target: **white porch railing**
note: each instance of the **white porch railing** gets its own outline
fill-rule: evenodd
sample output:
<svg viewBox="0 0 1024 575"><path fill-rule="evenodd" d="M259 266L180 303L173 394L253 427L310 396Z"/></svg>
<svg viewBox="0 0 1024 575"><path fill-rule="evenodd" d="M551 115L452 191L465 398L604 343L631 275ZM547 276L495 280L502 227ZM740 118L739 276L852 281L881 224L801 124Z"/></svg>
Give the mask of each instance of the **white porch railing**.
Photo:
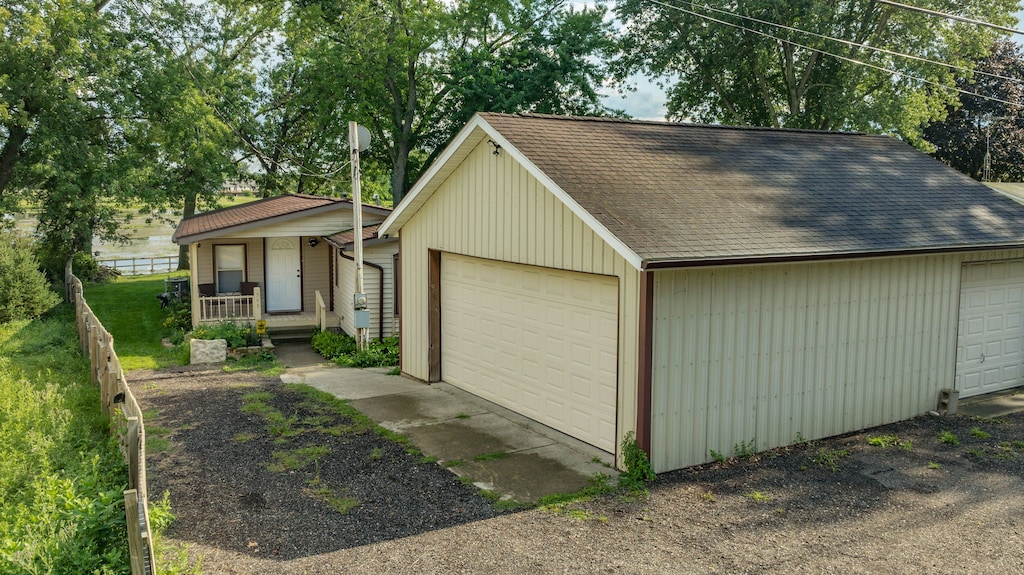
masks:
<svg viewBox="0 0 1024 575"><path fill-rule="evenodd" d="M260 290L257 286L252 295L229 295L209 297L205 296L198 297L198 323L219 323L223 322L244 323L254 323L262 319L262 308Z"/></svg>
<svg viewBox="0 0 1024 575"><path fill-rule="evenodd" d="M327 329L327 307L319 290L315 290L316 310L316 317L317 327L319 330L323 330Z"/></svg>

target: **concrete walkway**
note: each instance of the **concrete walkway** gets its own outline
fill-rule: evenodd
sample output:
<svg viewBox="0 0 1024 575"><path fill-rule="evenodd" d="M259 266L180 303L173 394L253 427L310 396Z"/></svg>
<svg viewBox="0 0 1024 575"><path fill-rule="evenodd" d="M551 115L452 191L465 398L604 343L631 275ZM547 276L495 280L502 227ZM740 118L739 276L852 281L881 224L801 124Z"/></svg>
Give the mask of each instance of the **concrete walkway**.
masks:
<svg viewBox="0 0 1024 575"><path fill-rule="evenodd" d="M993 418L1000 417L1012 413L1024 411L1024 394L1019 388L1005 392L999 392L970 398L959 402L958 412L970 416Z"/></svg>
<svg viewBox="0 0 1024 575"><path fill-rule="evenodd" d="M386 370L343 368L327 363L306 344L288 344L278 345L275 354L287 368L281 379L286 383L303 383L350 401L351 405L383 427L405 435L427 456L433 457L461 477L470 478L477 487L498 493L502 498L532 504L546 495L573 493L587 487L596 473L617 476L612 466L612 455L447 384L425 384L405 377L385 375Z"/></svg>

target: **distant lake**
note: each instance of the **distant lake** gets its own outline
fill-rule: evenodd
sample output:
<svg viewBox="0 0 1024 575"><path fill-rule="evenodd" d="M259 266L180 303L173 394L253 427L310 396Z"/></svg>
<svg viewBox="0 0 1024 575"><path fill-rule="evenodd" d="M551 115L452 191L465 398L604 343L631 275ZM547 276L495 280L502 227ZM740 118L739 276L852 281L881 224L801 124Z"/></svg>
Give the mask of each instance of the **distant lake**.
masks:
<svg viewBox="0 0 1024 575"><path fill-rule="evenodd" d="M172 219L174 223L157 221L146 223L144 217L134 216L132 222L125 227L127 233L130 239L129 243L123 245L116 242L106 242L95 237L93 241L93 253L99 259L122 258L142 258L172 256L178 255L178 246L170 241L179 217L167 215L166 219ZM15 217L16 228L30 235L35 232L37 221L33 214L20 214ZM129 210L123 210L123 214L128 214Z"/></svg>

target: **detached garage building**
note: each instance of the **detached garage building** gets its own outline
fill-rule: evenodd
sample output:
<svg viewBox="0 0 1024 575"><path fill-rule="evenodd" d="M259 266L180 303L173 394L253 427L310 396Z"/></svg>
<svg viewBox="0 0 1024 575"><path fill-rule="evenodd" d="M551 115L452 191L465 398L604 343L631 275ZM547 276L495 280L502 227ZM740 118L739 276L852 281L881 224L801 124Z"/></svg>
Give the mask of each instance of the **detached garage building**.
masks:
<svg viewBox="0 0 1024 575"><path fill-rule="evenodd" d="M882 136L528 115L477 114L463 129L378 231L400 238L402 372L422 380L447 382L613 453L632 430L659 472L710 461L712 450L728 455L741 442L765 449L897 421L934 409L942 388L957 388L963 397L1024 385L1024 207L892 138Z"/></svg>

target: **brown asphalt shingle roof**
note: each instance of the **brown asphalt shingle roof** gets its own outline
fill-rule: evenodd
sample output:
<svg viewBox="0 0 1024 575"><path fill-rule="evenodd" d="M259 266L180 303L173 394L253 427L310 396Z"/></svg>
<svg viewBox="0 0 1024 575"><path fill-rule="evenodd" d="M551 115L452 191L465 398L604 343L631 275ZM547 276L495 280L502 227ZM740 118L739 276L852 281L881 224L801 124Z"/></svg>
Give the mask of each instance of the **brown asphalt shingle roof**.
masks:
<svg viewBox="0 0 1024 575"><path fill-rule="evenodd" d="M891 252L1024 244L1024 210L1022 206L898 140L887 136L529 115L481 114L482 118L644 261L680 261L834 255L871 252Z"/></svg>
<svg viewBox="0 0 1024 575"><path fill-rule="evenodd" d="M196 235L225 230L274 218L333 205L351 205L348 200L301 194L286 194L196 215L181 221L172 237L172 241L177 242Z"/></svg>
<svg viewBox="0 0 1024 575"><path fill-rule="evenodd" d="M353 229L328 236L325 239L332 244L338 246L344 246L353 242L354 238ZM367 240L373 239L377 237L379 225L375 224L376 225L364 226L363 228L362 239Z"/></svg>

